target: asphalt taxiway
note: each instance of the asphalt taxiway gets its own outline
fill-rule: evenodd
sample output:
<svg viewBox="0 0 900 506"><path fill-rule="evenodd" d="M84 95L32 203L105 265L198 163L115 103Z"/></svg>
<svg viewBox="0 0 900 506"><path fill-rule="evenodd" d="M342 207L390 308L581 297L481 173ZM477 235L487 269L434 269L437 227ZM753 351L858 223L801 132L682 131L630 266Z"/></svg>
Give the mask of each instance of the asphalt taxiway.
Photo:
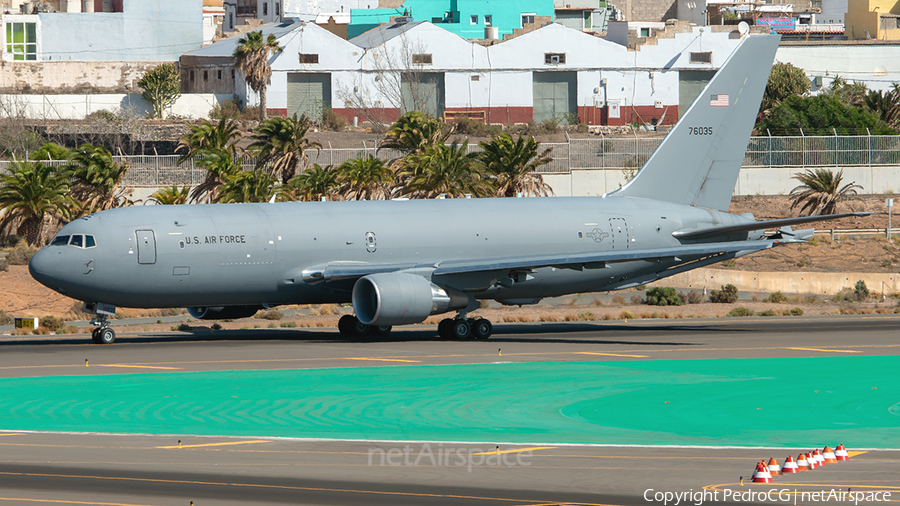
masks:
<svg viewBox="0 0 900 506"><path fill-rule="evenodd" d="M438 437L391 441L279 438L277 429L262 437L201 436L167 429L172 424L163 415L152 435L114 432L101 416L90 428L73 433L26 432L6 415L0 422L0 504L119 504L123 505L208 504L649 504L644 493L704 491L724 497L725 490L787 490L771 504L815 504L799 495L806 491L893 491L891 502L900 502L900 450L870 450L821 469L777 478L775 484L749 485L749 477L757 461L841 443L856 451L846 431L815 437L804 446L786 448L778 441L752 436L733 448L698 448L651 446L569 446L538 438L520 446L484 439L450 442ZM111 394L120 379L149 378L187 372L365 369L402 373L421 366L458 364L473 367L499 364L598 363L636 367L655 362L713 359L889 359L900 354L900 317L875 315L848 317L528 324L499 324L489 341L440 341L431 328L411 327L381 338L346 340L332 330L274 330L204 331L182 334L123 334L113 346L99 346L82 337L10 337L0 340L0 397L10 397L10 381L35 382L72 376L71 383L109 376ZM98 393L96 385L46 413L23 399L21 411L64 419L72 414L67 409ZM804 426L817 412L778 413L767 421L774 430ZM900 426L899 414L887 408L883 414L888 425ZM900 380L871 391L890 397ZM852 395L842 400L848 412L863 403ZM447 418L467 418L465 406L447 413ZM150 380L144 387L149 395L159 394ZM516 378L509 378L508 389L516 393ZM674 423L661 416L659 426Z"/></svg>

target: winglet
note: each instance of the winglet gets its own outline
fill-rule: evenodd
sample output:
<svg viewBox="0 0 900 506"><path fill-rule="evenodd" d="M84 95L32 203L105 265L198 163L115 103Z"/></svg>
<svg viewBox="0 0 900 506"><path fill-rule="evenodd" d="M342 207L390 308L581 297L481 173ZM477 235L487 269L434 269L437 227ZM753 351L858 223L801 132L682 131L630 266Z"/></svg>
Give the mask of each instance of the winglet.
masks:
<svg viewBox="0 0 900 506"><path fill-rule="evenodd" d="M744 38L633 179L609 196L641 197L727 211L735 186L780 39L779 35L757 35Z"/></svg>

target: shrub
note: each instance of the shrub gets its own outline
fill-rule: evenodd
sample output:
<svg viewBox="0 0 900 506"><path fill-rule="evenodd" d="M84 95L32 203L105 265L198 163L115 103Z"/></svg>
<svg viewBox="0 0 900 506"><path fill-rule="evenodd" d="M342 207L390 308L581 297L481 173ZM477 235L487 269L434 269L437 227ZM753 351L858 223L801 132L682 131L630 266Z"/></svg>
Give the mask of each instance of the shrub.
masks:
<svg viewBox="0 0 900 506"><path fill-rule="evenodd" d="M869 297L870 292L863 280L858 280L855 285L854 290L857 300L862 301Z"/></svg>
<svg viewBox="0 0 900 506"><path fill-rule="evenodd" d="M290 321L286 321L288 322L283 322L279 325L283 328L296 328L297 326L296 322Z"/></svg>
<svg viewBox="0 0 900 506"><path fill-rule="evenodd" d="M9 325L13 323L14 321L13 317L12 317L6 312L2 310L0 310L0 325Z"/></svg>
<svg viewBox="0 0 900 506"><path fill-rule="evenodd" d="M210 326L211 330L221 330L223 327L217 322Z"/></svg>
<svg viewBox="0 0 900 506"><path fill-rule="evenodd" d="M637 295L632 295L630 299L631 303L631 304L636 305L642 304L644 303L644 299Z"/></svg>
<svg viewBox="0 0 900 506"><path fill-rule="evenodd" d="M4 257L0 259L0 272L4 272L8 271L9 267L9 261Z"/></svg>
<svg viewBox="0 0 900 506"><path fill-rule="evenodd" d="M729 317L741 317L752 316L754 315L754 311L744 307L737 307L728 312L727 315Z"/></svg>
<svg viewBox="0 0 900 506"><path fill-rule="evenodd" d="M21 241L15 246L13 250L8 253L7 260L10 265L27 265L30 261L33 255L37 252L37 248L28 245L25 241Z"/></svg>
<svg viewBox="0 0 900 506"><path fill-rule="evenodd" d="M270 320L280 320L284 318L283 313L275 309L269 309L262 311L258 312L254 317L254 318Z"/></svg>
<svg viewBox="0 0 900 506"><path fill-rule="evenodd" d="M779 303L787 302L788 298L782 292L777 291L770 294L763 302Z"/></svg>
<svg viewBox="0 0 900 506"><path fill-rule="evenodd" d="M844 287L831 299L836 302L847 301L852 301L856 300L856 295L853 289L848 287Z"/></svg>
<svg viewBox="0 0 900 506"><path fill-rule="evenodd" d="M55 332L64 327L65 325L61 320L52 315L48 315L40 319L39 324L41 327L45 327L51 331Z"/></svg>
<svg viewBox="0 0 900 506"><path fill-rule="evenodd" d="M628 311L623 311L619 314L620 319L628 319L630 318L633 319L637 317L632 313Z"/></svg>
<svg viewBox="0 0 900 506"><path fill-rule="evenodd" d="M322 110L322 128L333 131L344 131L349 125L348 120L342 116L336 113L331 108L327 107Z"/></svg>
<svg viewBox="0 0 900 506"><path fill-rule="evenodd" d="M620 305L624 305L625 301L624 297L620 295L615 295L612 300L615 304Z"/></svg>
<svg viewBox="0 0 900 506"><path fill-rule="evenodd" d="M678 296L682 301L683 303L690 304L697 304L702 302L702 293L694 290L692 290L686 294L683 292L678 292Z"/></svg>
<svg viewBox="0 0 900 506"><path fill-rule="evenodd" d="M722 262L722 266L728 268L732 268L736 266L736 261L733 259L729 259Z"/></svg>
<svg viewBox="0 0 900 506"><path fill-rule="evenodd" d="M186 332L191 330L191 326L185 323L182 323L172 328L174 329L172 330Z"/></svg>
<svg viewBox="0 0 900 506"><path fill-rule="evenodd" d="M805 313L804 312L801 308L797 307L790 309L790 315L795 316L801 316Z"/></svg>
<svg viewBox="0 0 900 506"><path fill-rule="evenodd" d="M709 294L709 301L715 303L734 303L738 298L738 291L735 285L731 284L723 285L721 290L711 290Z"/></svg>
<svg viewBox="0 0 900 506"><path fill-rule="evenodd" d="M778 314L774 311L770 309L757 313L757 316L777 316Z"/></svg>
<svg viewBox="0 0 900 506"><path fill-rule="evenodd" d="M453 122L454 132L463 135L478 137L491 137L497 135L503 131L500 127L472 120L464 116L461 116Z"/></svg>
<svg viewBox="0 0 900 506"><path fill-rule="evenodd" d="M680 306L684 304L684 302L681 297L677 294L674 288L668 287L654 287L646 290L646 302L648 305L665 306L673 305L676 306Z"/></svg>

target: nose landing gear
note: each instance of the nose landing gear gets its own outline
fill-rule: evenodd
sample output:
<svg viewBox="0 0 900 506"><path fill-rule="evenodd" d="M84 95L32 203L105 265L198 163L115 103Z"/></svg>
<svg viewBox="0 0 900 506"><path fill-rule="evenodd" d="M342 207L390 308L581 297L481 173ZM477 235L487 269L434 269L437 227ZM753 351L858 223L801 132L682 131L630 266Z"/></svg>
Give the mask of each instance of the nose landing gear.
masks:
<svg viewBox="0 0 900 506"><path fill-rule="evenodd" d="M95 316L90 323L97 327L92 332L92 341L96 344L111 344L115 342L116 336L115 331L110 327L109 320L109 316L115 314L115 306L101 303L84 303L83 307L83 311L94 314Z"/></svg>

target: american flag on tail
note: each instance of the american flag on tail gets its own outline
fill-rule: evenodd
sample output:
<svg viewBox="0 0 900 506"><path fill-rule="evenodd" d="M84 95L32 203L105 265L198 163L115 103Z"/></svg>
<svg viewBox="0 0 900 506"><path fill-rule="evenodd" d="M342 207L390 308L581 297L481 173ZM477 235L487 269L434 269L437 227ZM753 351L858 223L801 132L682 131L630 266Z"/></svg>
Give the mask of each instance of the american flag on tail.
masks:
<svg viewBox="0 0 900 506"><path fill-rule="evenodd" d="M715 94L711 96L710 105L714 107L729 107L729 94Z"/></svg>

